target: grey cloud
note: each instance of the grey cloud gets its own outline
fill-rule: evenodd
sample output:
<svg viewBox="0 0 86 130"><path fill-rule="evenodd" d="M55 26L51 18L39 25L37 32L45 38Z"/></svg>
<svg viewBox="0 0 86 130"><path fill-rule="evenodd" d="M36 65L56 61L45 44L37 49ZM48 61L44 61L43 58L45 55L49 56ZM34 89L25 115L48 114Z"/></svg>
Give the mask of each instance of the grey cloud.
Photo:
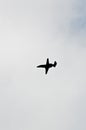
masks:
<svg viewBox="0 0 86 130"><path fill-rule="evenodd" d="M29 130L27 129L34 130L38 130L43 129L48 130L64 130L77 130L81 128L86 129L86 125L84 124L86 112L85 113L86 104L85 106L86 81L85 79L86 75L85 70L86 63L85 59L86 55L86 47L81 45L85 43L85 34L83 35L84 30L80 30L80 33L76 33L78 35L75 35L75 31L77 32L77 30L71 23L76 24L78 16L79 17L83 18L83 23L85 14L82 16L82 13L81 13L77 12L77 7L78 1L73 1L69 0L63 1L64 0L58 1L54 0L40 1L39 0L35 1L18 1L4 1L0 3L0 24L0 61L0 129L3 130ZM38 64L46 62L46 57L49 57L52 63L55 59L58 63L57 69L51 69L46 77L43 70L37 70L36 67ZM74 30L71 29L72 25Z"/></svg>

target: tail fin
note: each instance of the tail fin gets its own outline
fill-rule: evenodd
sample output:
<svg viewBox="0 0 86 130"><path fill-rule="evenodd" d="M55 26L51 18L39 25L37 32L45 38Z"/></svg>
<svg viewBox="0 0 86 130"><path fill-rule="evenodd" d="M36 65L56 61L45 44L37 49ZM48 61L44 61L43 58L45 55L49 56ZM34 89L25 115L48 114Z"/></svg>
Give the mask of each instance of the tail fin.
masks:
<svg viewBox="0 0 86 130"><path fill-rule="evenodd" d="M54 67L56 67L57 63L56 60L54 63Z"/></svg>
<svg viewBox="0 0 86 130"><path fill-rule="evenodd" d="M47 58L46 63L47 64L49 64L49 58Z"/></svg>

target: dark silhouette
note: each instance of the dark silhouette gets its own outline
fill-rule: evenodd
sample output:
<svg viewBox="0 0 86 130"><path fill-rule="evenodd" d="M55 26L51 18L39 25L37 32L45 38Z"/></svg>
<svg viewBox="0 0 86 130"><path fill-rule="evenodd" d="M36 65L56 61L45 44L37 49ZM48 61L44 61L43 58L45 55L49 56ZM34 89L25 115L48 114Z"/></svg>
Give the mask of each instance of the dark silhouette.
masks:
<svg viewBox="0 0 86 130"><path fill-rule="evenodd" d="M55 64L49 63L49 58L47 58L46 64L40 65L36 67L39 68L45 68L45 74L47 74L47 73L49 69L49 68L54 67L56 67L57 63L55 60L54 63Z"/></svg>

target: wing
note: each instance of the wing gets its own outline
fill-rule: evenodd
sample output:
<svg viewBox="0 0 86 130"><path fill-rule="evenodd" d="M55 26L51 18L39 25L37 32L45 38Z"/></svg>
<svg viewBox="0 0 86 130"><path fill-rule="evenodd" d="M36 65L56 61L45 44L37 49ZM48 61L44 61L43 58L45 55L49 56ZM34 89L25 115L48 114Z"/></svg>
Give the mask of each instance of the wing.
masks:
<svg viewBox="0 0 86 130"><path fill-rule="evenodd" d="M47 58L46 64L49 64L49 58Z"/></svg>
<svg viewBox="0 0 86 130"><path fill-rule="evenodd" d="M47 74L49 69L50 68L45 68L45 74Z"/></svg>

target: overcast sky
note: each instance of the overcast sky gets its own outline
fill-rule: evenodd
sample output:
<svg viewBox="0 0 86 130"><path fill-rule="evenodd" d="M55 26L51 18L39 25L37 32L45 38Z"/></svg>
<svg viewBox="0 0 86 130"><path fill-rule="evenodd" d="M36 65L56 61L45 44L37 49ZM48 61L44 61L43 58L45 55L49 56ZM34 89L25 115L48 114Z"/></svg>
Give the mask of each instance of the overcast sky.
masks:
<svg viewBox="0 0 86 130"><path fill-rule="evenodd" d="M86 130L86 0L1 0L0 3L0 130ZM46 62L47 56L52 63L56 60L58 64L56 68L52 68L46 76L44 69L37 69L36 66Z"/></svg>

